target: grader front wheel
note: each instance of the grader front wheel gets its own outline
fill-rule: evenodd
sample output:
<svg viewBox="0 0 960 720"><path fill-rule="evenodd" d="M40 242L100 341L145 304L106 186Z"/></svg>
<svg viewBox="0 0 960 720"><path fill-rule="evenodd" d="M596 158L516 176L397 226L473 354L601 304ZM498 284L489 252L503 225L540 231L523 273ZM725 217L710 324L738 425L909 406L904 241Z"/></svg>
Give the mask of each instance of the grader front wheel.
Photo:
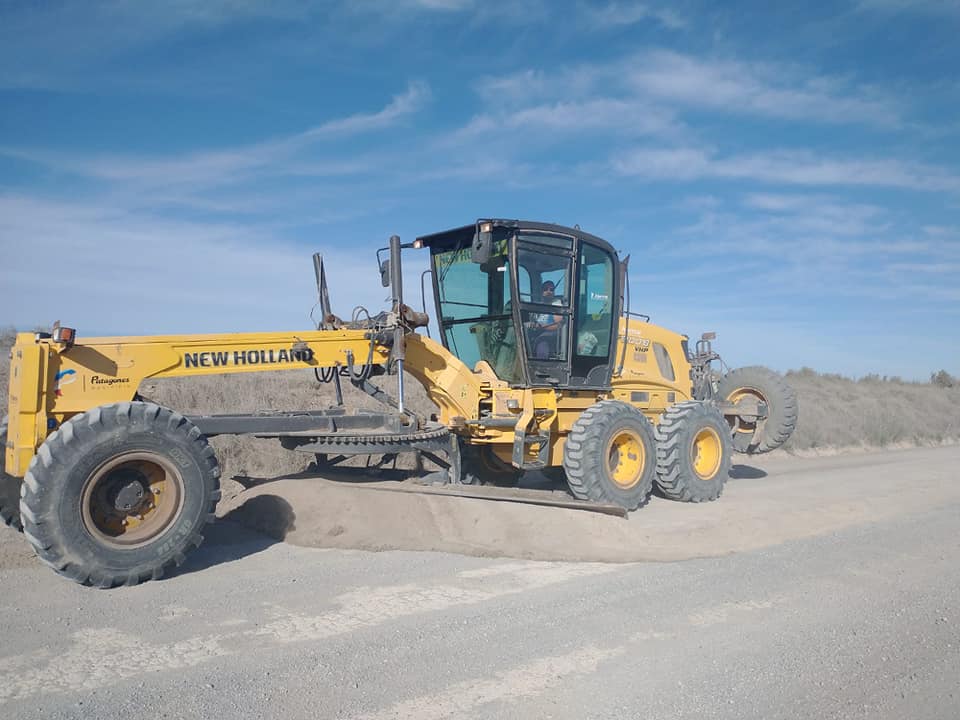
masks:
<svg viewBox="0 0 960 720"><path fill-rule="evenodd" d="M132 402L99 407L70 419L45 440L32 461L25 477L21 508L25 535L43 562L77 582L106 588L159 578L168 566L182 563L185 553L202 542L201 529L211 519L219 496L219 469L214 452L198 429L183 416L153 404Z"/></svg>
<svg viewBox="0 0 960 720"><path fill-rule="evenodd" d="M564 447L563 465L570 490L578 499L616 503L632 511L646 503L651 492L655 473L656 449L653 427L643 414L631 405L619 401L605 400L586 409L574 423Z"/></svg>
<svg viewBox="0 0 960 720"><path fill-rule="evenodd" d="M131 452L118 455L96 470L88 479L81 496L81 513L84 529L103 544L117 548L130 548L140 546L158 537L175 521L182 510L185 491L183 475L169 459L159 454L147 452Z"/></svg>

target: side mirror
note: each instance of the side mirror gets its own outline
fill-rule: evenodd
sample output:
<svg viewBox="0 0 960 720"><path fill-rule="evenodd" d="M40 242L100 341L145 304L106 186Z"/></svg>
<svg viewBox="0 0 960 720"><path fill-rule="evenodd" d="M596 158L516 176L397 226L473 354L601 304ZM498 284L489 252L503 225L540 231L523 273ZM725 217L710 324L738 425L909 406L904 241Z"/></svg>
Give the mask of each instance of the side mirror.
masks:
<svg viewBox="0 0 960 720"><path fill-rule="evenodd" d="M390 287L390 260L386 259L381 262L380 266L381 282L383 287L386 288Z"/></svg>
<svg viewBox="0 0 960 720"><path fill-rule="evenodd" d="M494 244L493 240L492 223L481 223L478 227L478 229L474 236L472 246L472 262L480 264L484 264L488 263L493 253L493 248Z"/></svg>

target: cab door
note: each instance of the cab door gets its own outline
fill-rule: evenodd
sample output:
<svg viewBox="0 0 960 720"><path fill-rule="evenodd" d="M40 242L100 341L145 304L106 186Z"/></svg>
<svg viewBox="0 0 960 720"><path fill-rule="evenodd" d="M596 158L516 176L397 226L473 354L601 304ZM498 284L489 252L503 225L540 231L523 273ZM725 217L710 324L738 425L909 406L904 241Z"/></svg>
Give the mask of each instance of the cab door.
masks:
<svg viewBox="0 0 960 720"><path fill-rule="evenodd" d="M586 239L580 238L576 267L576 285L573 317L572 372L569 385L588 388L609 389L613 367L617 364L616 352L618 323L620 314L620 264L612 248L603 247Z"/></svg>
<svg viewBox="0 0 960 720"><path fill-rule="evenodd" d="M573 301L575 291L574 260L576 256L576 238L570 235L520 229L515 236L512 251L513 278L516 285L513 296L517 299L517 324L529 382L533 386L568 386L571 375L571 359L573 316Z"/></svg>

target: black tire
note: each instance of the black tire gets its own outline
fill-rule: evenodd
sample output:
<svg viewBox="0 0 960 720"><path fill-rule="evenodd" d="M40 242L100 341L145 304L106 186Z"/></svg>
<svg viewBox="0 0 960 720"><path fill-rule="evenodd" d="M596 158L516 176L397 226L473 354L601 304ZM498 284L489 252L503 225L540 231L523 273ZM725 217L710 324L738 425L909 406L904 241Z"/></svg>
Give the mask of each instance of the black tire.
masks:
<svg viewBox="0 0 960 720"><path fill-rule="evenodd" d="M565 443L563 464L568 485L573 495L580 499L617 504L629 510L637 509L648 501L652 489L655 472L656 445L653 426L639 410L632 406L616 400L604 400L586 409L575 421Z"/></svg>
<svg viewBox="0 0 960 720"><path fill-rule="evenodd" d="M491 448L483 446L471 445L461 442L462 474L460 483L468 485L495 485L504 487L515 486L522 475L522 471L506 463L494 454Z"/></svg>
<svg viewBox="0 0 960 720"><path fill-rule="evenodd" d="M701 502L715 500L720 496L730 471L732 451L728 425L716 407L695 401L675 404L662 414L656 430L657 446L657 486L667 498L687 502Z"/></svg>
<svg viewBox="0 0 960 720"><path fill-rule="evenodd" d="M757 423L743 422L734 417L728 417L727 421L731 428L734 448L738 453L755 454L767 452L779 447L793 434L798 418L798 404L795 391L778 374L763 367L754 366L736 369L724 376L719 383L718 395L720 400L734 402L757 399L767 404L768 417L759 436L755 433Z"/></svg>
<svg viewBox="0 0 960 720"><path fill-rule="evenodd" d="M162 576L166 567L183 562L186 552L202 543L201 528L212 520L219 496L219 467L213 450L195 425L179 414L151 403L125 402L96 408L72 418L47 438L31 462L24 480L21 505L24 533L42 561L59 573L79 583L107 588L122 584L132 585Z"/></svg>
<svg viewBox="0 0 960 720"><path fill-rule="evenodd" d="M18 530L22 529L19 510L21 480L5 473L5 452L7 435L8 419L5 415L0 422L0 523Z"/></svg>

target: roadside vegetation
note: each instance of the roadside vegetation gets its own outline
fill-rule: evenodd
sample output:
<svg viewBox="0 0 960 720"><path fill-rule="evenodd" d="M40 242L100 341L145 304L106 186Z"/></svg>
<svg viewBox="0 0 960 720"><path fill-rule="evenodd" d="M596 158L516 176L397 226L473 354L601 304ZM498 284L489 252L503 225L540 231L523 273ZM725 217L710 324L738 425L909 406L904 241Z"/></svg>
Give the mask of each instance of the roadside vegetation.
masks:
<svg viewBox="0 0 960 720"><path fill-rule="evenodd" d="M863 448L935 445L960 441L960 385L945 370L934 373L930 382L908 382L899 378L868 375L856 380L835 374L825 374L804 368L786 373L785 378L797 391L800 413L796 431L783 448L786 452L811 452Z"/></svg>
<svg viewBox="0 0 960 720"><path fill-rule="evenodd" d="M789 372L784 376L797 392L801 414L795 433L779 452L798 454L821 454L861 449L934 445L960 442L960 380L943 369L931 374L930 382L913 382L875 375L855 379L805 368ZM332 385L317 383L311 370L148 380L140 390L143 397L186 414L327 408L336 402ZM302 471L313 457L283 450L276 441L234 437L218 437L211 440L220 457L225 479L235 475L263 476ZM13 329L0 329L0 387L5 401L9 377L9 350L14 340ZM406 383L409 407L426 416L435 411L421 386L409 375ZM344 382L343 389L346 403L351 407L378 408L376 401ZM394 392L395 378L374 378L389 392Z"/></svg>
<svg viewBox="0 0 960 720"><path fill-rule="evenodd" d="M9 383L9 367L10 363L9 352L15 340L15 330L11 327L0 327L0 392L2 392L2 400L0 400L0 416L7 415L7 391Z"/></svg>

